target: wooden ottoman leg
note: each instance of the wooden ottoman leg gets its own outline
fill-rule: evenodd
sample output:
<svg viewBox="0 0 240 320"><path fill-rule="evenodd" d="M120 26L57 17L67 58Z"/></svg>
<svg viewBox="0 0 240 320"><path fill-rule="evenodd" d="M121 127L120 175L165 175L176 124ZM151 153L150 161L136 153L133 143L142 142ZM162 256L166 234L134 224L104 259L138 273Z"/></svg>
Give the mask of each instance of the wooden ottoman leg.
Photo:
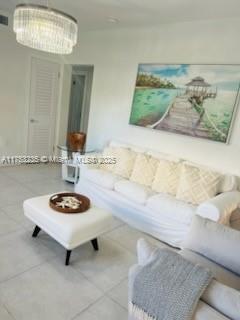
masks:
<svg viewBox="0 0 240 320"><path fill-rule="evenodd" d="M98 251L99 250L98 241L96 237L95 239L91 240L92 245L95 251Z"/></svg>
<svg viewBox="0 0 240 320"><path fill-rule="evenodd" d="M68 266L69 264L71 254L72 250L67 250L66 252L66 256L65 265Z"/></svg>
<svg viewBox="0 0 240 320"><path fill-rule="evenodd" d="M36 238L39 233L41 230L41 228L40 228L36 225L33 232L32 237Z"/></svg>

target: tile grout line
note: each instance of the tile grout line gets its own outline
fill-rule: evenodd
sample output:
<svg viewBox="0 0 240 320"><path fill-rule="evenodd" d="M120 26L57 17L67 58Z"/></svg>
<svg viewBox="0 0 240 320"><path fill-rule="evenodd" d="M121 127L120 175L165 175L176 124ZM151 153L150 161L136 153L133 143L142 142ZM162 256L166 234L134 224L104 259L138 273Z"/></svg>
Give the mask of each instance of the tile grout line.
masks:
<svg viewBox="0 0 240 320"><path fill-rule="evenodd" d="M52 257L47 259L44 261L40 262L40 263L29 268L21 272L2 281L0 279L0 287L3 283L4 284L7 282L19 277L20 276L26 273L43 265L47 263L57 257L56 256L56 255Z"/></svg>
<svg viewBox="0 0 240 320"><path fill-rule="evenodd" d="M75 319L80 315L86 311L91 307L98 302L103 298L104 298L105 295L103 295L97 299L93 302L92 302L87 306L80 311L80 312L73 316L74 317L69 320L73 320Z"/></svg>
<svg viewBox="0 0 240 320"><path fill-rule="evenodd" d="M111 289L106 292L105 295L110 299L126 310L128 310L128 308L123 306L116 300L112 297L110 296L110 292L112 291L122 283L127 280L128 280L128 277L125 277L123 280Z"/></svg>
<svg viewBox="0 0 240 320"><path fill-rule="evenodd" d="M129 253L131 253L135 258L137 254L135 254L129 249L124 246L119 242L117 242L119 241L112 238L106 234L103 235L106 237L107 237L107 239L112 241L116 243L118 245L123 249L127 251ZM136 251L137 253L137 250Z"/></svg>
<svg viewBox="0 0 240 320"><path fill-rule="evenodd" d="M5 303L3 303L3 306L4 308L12 319L15 320L16 320L16 319L10 311L8 307L7 307Z"/></svg>

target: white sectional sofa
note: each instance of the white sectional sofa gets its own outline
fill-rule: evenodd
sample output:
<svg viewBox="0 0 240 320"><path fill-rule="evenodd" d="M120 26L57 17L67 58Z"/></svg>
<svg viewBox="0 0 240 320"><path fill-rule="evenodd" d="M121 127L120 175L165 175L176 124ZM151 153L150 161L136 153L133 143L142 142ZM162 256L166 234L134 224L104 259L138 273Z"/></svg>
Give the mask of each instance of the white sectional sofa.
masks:
<svg viewBox="0 0 240 320"><path fill-rule="evenodd" d="M240 240L240 232L222 225L217 224L211 221L196 216L193 220L188 234L182 245L182 250L178 251L181 256L192 263L201 265L211 271L213 275L213 280L203 294L197 306L194 314L192 320L240 320L240 259L236 252L238 251ZM157 248L147 243L142 239L138 241L137 249L138 255L138 263L131 268L129 274L129 302L131 300L134 289L133 283L144 265L148 264L151 260L151 256ZM140 320L133 316L128 320Z"/></svg>
<svg viewBox="0 0 240 320"><path fill-rule="evenodd" d="M134 146L114 141L111 141L108 146L108 150L96 156L101 160L93 164L85 164L90 161L85 159L80 165L80 178L75 187L75 191L84 194L89 197L94 204L110 211L116 216L131 225L175 247L179 247L189 229L193 216L197 214L210 219L221 223L228 224L231 213L240 205L240 194L237 190L237 178L232 175L222 173L218 173L218 180L216 192L212 198L209 198L209 194L205 194L205 186L203 189L203 199L208 198L201 203L193 203L183 200L186 195L184 192L178 198L178 191L172 191L172 186L177 187L176 182L170 183L173 176L167 176L165 171L161 171L163 176L162 181L159 175L159 162L167 162L175 168L177 163L178 168L189 165L197 170L211 170L202 167L168 155L138 148ZM128 163L121 162L122 159L117 158L117 162L121 163L121 167L114 165L98 164L108 156L111 161L114 157L110 151L120 150L124 152L131 151L131 157ZM133 179L133 171L135 174L136 159L141 159L147 162L143 170ZM179 179L181 179L181 169L179 169ZM168 192L163 192L155 191L164 189ZM144 181L144 183L137 183L136 178L140 181ZM208 185L208 180L206 180L206 190ZM158 187L160 178L160 189ZM156 177L158 180L156 184Z"/></svg>

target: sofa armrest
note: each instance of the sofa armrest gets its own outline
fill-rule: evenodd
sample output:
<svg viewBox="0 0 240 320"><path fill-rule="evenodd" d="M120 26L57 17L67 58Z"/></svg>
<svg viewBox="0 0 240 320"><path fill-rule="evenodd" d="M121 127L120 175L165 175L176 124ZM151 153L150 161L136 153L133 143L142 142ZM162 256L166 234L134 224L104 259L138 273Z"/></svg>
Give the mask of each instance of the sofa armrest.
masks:
<svg viewBox="0 0 240 320"><path fill-rule="evenodd" d="M213 198L201 204L197 207L197 214L205 218L209 218L211 220L219 222L219 223L228 224L232 213L234 210L240 206L240 192L236 191L231 191L233 192L228 192L220 194Z"/></svg>

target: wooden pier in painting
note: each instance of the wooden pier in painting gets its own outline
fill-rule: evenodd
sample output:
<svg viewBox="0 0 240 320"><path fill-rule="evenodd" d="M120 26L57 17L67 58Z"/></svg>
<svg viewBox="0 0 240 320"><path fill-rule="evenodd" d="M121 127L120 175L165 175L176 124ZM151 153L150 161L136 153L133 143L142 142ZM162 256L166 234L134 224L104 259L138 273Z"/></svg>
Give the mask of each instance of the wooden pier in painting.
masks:
<svg viewBox="0 0 240 320"><path fill-rule="evenodd" d="M156 122L148 127L155 129L161 129L172 132L179 133L206 138L208 139L209 131L204 125L202 119L206 111L204 108L204 100L211 98L216 98L217 94L217 88L214 92L209 90L210 85L204 81L204 79L200 77L196 77L190 82L186 85L186 89L185 93L177 96L173 102L168 108L162 117ZM211 124L216 131L220 131L214 125L208 117Z"/></svg>
<svg viewBox="0 0 240 320"><path fill-rule="evenodd" d="M201 123L201 114L195 109L193 105L189 100L189 95L182 95L184 96L179 96L175 98L175 100L162 118L154 124L148 127L156 129L163 129L171 132L187 134L194 136L208 137L208 131Z"/></svg>

